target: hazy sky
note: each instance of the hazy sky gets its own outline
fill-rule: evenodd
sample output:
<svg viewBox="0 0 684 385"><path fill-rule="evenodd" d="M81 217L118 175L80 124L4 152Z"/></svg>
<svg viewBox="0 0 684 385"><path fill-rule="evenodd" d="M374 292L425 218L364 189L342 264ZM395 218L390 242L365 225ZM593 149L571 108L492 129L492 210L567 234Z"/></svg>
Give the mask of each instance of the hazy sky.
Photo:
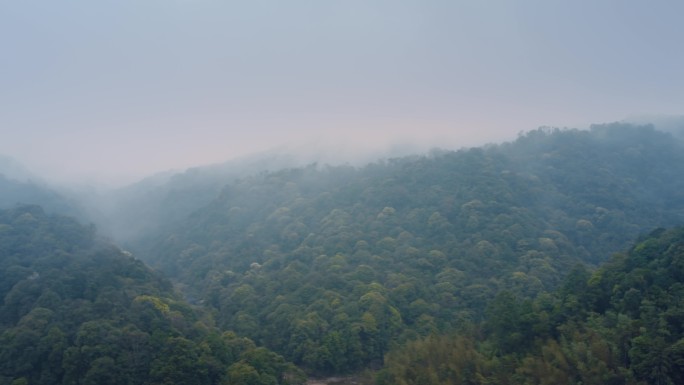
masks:
<svg viewBox="0 0 684 385"><path fill-rule="evenodd" d="M218 0L0 0L0 153L15 157L37 172L61 179L138 177L155 171L216 162L286 144L334 143L375 149L402 142L453 147L513 139L517 133L544 125L582 127L592 123L614 121L636 114L682 114L684 103L684 1L636 0L523 0L519 1L457 0L258 0L240 1Z"/></svg>

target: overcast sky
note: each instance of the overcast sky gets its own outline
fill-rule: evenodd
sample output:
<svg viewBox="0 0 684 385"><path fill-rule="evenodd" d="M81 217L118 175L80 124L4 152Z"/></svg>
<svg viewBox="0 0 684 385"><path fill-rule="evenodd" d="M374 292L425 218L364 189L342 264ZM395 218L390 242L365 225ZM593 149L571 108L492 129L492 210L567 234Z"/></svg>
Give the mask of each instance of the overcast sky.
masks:
<svg viewBox="0 0 684 385"><path fill-rule="evenodd" d="M124 180L163 170L217 162L282 145L328 143L377 149L406 142L419 146L459 147L514 139L519 132L543 126L580 127L642 114L682 114L684 103L684 1L585 0L563 1L545 0L497 1L473 0L241 0L0 0L0 154L12 156L37 172L54 178Z"/></svg>

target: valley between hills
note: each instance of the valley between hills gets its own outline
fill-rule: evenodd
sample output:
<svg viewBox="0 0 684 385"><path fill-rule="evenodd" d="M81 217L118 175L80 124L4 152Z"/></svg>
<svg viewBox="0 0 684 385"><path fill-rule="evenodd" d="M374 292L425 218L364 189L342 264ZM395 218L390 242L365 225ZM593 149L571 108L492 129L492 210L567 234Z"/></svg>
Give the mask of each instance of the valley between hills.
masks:
<svg viewBox="0 0 684 385"><path fill-rule="evenodd" d="M651 127L618 123L593 126L589 129L539 129L522 134L513 142L378 160L362 166L314 164L289 166L277 158L261 163L231 163L149 178L127 187L96 195L61 191L40 183L0 175L0 384L302 384L311 378L347 378L363 384L684 384L684 145L679 138Z"/></svg>

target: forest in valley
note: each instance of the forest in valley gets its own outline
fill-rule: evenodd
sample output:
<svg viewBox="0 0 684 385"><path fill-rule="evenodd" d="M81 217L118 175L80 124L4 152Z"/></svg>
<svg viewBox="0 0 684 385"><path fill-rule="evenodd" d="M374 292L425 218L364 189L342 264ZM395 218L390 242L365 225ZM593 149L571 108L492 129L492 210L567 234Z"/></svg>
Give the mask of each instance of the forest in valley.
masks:
<svg viewBox="0 0 684 385"><path fill-rule="evenodd" d="M367 384L684 384L684 145L681 140L651 127L615 123L593 126L588 130L543 128L522 134L513 142L456 150L434 150L428 154L381 160L362 166L316 164L278 168L278 161L247 165L232 163L150 178L97 199L61 193L39 184L0 177L0 353L0 384L301 384L312 377L351 376Z"/></svg>

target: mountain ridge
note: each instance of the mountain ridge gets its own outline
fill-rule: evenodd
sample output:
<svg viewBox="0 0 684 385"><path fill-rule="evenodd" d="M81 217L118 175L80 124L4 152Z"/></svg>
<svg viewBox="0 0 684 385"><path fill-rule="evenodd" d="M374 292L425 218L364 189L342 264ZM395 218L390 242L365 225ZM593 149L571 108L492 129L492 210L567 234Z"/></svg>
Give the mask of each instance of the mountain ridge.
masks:
<svg viewBox="0 0 684 385"><path fill-rule="evenodd" d="M526 298L557 287L565 273L578 263L597 265L614 252L625 248L635 237L654 228L672 226L684 222L684 153L680 142L650 126L596 125L589 130L538 129L520 136L515 142L376 162L363 167L315 165L263 173L227 182L219 196L164 232L152 234L135 245L140 256L178 281L186 294L217 310L219 324L242 333L316 373L342 372L379 362L391 345L431 333L452 330L482 318L488 302L503 288Z"/></svg>

